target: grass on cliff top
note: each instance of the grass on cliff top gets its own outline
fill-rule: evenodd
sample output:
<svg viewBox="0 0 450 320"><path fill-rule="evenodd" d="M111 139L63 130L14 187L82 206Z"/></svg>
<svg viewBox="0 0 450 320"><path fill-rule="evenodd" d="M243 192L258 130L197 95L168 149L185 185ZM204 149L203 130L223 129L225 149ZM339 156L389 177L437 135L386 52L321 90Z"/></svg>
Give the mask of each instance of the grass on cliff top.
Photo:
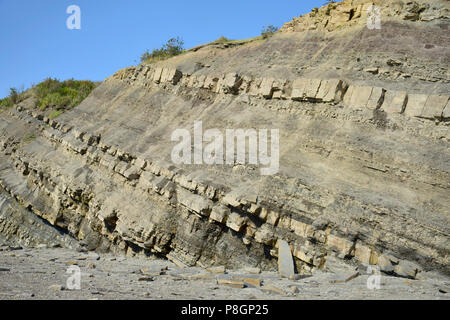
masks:
<svg viewBox="0 0 450 320"><path fill-rule="evenodd" d="M251 43L257 41L261 41L267 38L260 36L254 37L246 39L239 40L235 40L229 39L223 36L218 39L212 42L205 44L200 45L195 47L188 50L186 51L190 51L194 52L205 47L213 45L220 45L220 44L233 46L237 46L246 44Z"/></svg>
<svg viewBox="0 0 450 320"><path fill-rule="evenodd" d="M15 104L23 100L23 96L24 96L23 92L15 88L10 88L10 95L2 99L0 99L0 112L2 109L6 109L11 107Z"/></svg>
<svg viewBox="0 0 450 320"><path fill-rule="evenodd" d="M263 28L260 36L253 37L251 38L239 40L235 40L229 39L223 36L216 40L207 44L198 46L191 49L188 51L196 51L206 46L212 45L223 44L228 44L232 46L235 45L235 46L248 44L253 42L265 40L276 34L279 30L279 28L275 26L271 25L270 25L263 27Z"/></svg>
<svg viewBox="0 0 450 320"><path fill-rule="evenodd" d="M150 53L148 49L142 54L140 59L142 63L150 63L167 59L176 56L185 52L184 46L184 42L181 38L177 37L178 38L172 38L167 41L161 48L155 49Z"/></svg>
<svg viewBox="0 0 450 320"><path fill-rule="evenodd" d="M9 97L4 97L6 98L0 99L0 110L6 109L12 107L13 105L13 104L10 99Z"/></svg>
<svg viewBox="0 0 450 320"><path fill-rule="evenodd" d="M155 49L150 53L148 49L141 55L140 60L141 63L149 64L153 62L161 61L190 51L196 51L206 46L223 44L224 45L235 46L242 45L257 41L261 41L267 39L273 35L278 32L279 28L272 25L263 27L260 36L250 38L241 40L235 40L229 39L223 36L216 40L212 42L206 44L200 45L190 49L186 50L184 47L184 43L182 39L178 37L169 39L161 48Z"/></svg>
<svg viewBox="0 0 450 320"><path fill-rule="evenodd" d="M222 37L208 44L231 44L240 45L245 44L259 40L263 40L263 36L258 36L246 39L236 40L229 39L225 37L222 36Z"/></svg>
<svg viewBox="0 0 450 320"><path fill-rule="evenodd" d="M74 107L81 103L92 91L98 84L98 83L90 81L80 81L71 79L63 81L56 79L48 78L40 83L25 91L20 91L14 88L10 88L10 95L0 100L0 111L4 110L24 101L25 107L34 107L46 112L50 118L55 118L65 111Z"/></svg>
<svg viewBox="0 0 450 320"><path fill-rule="evenodd" d="M48 78L31 89L33 95L37 98L35 106L42 110L46 110L48 108L61 110L62 109L69 109L74 107L81 103L91 92L96 87L96 83L89 81L80 81L71 79L63 81L60 81L56 79Z"/></svg>

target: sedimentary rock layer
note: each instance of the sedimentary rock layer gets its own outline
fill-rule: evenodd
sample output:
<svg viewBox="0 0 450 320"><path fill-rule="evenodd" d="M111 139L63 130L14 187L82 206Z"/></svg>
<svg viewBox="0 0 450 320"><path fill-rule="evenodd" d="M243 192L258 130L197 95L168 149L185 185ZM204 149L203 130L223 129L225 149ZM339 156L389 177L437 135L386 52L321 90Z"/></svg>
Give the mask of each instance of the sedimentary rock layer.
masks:
<svg viewBox="0 0 450 320"><path fill-rule="evenodd" d="M46 220L88 243L91 248L141 250L165 255L170 259L190 265L226 264L230 266L244 263L270 268L274 266L272 258L277 256L277 239L289 241L299 271L304 272L325 267L328 254L335 252L342 258L353 258L365 264L379 264L384 270L413 278L421 268L446 268L448 240L445 194L448 187L448 170L443 161L437 158L432 162L417 155L407 159L397 156L389 158L389 164L383 158L388 156L375 145L373 151L358 150L349 142L333 140L336 149L322 150L329 141L322 142L309 133L308 140L294 141L302 144L311 160L325 157L327 165L339 163L351 171L348 162L357 167L358 175L373 177L373 185L359 188L346 182L340 191L325 188L325 184L312 184L313 179L302 174L296 178L292 175L295 165L285 166L281 173L263 180L247 166L236 165L223 169L228 175L211 176L218 168L176 167L154 150L142 151L141 139L147 141L148 130L159 132L158 124L148 126L137 119L118 125L115 119L130 108L126 101L119 101L110 112L100 107L99 99L111 98L111 93L128 90L143 99L148 95L164 91L164 97L170 97L182 90L192 90L193 100L180 102L192 104L199 95L218 95L210 98L220 108L224 100L230 102L246 94L238 92L243 84L239 75L222 76L222 85L216 85L212 90L201 87L183 86L182 75L175 83L173 79L133 81L127 77L118 80L116 75L107 81L77 109L56 120L50 120L38 112L19 107L2 120L3 163L7 163L0 178L5 189L24 206ZM402 197L407 196L401 188L426 187L433 198L433 207L429 206L425 197L421 200L430 210L426 219L401 198L378 199L385 191L377 187L386 179L397 181L391 188ZM435 128L425 124L424 132L413 138L415 142L432 137ZM407 272L397 267L402 257L423 265L413 265ZM27 135L21 125L36 134L35 140L25 142L17 134ZM446 156L445 143L440 149L438 140L429 151ZM311 107L320 106L324 109L336 108L336 102L324 104L315 100ZM364 126L382 134L386 129L375 122ZM304 103L287 99L283 102L302 109ZM268 100L262 93L248 98L261 100L257 104ZM345 95L343 108L337 108L343 113L332 117L346 117ZM333 81L333 90L343 87L341 80ZM399 140L398 145L411 144L401 128L405 141ZM250 179L235 181L244 171ZM411 119L398 115L406 127ZM141 123L143 131L130 135ZM292 140L285 139L289 149L293 147ZM370 187L372 195L360 195ZM141 112L145 115L146 103L142 103ZM181 74L163 70L162 74ZM281 151L282 158L292 162ZM32 182L33 188L22 187ZM169 135L160 139L170 141ZM128 106L119 112L120 105ZM76 122L70 114L78 116ZM166 157L171 150L164 150ZM169 113L177 110L159 111Z"/></svg>
<svg viewBox="0 0 450 320"><path fill-rule="evenodd" d="M224 49L215 44L194 49L166 61L123 69L108 78L77 107L52 120L25 101L15 108L0 114L0 174L1 196L25 216L34 215L81 241L90 249L162 255L179 264L192 265L258 266L264 269L276 269L277 249L282 240L289 244L298 272L307 273L326 268L336 256L346 262L376 265L384 272L410 278L419 278L425 270L437 270L448 275L450 159L448 68L447 19L440 17L442 8L427 7L414 22L404 19L383 23L383 32L351 27L341 32L303 31L299 20L283 28L282 33L271 38ZM238 160L211 165L202 160L195 164L177 164L172 160L173 134L178 128L193 133L194 124L201 121L202 129L223 133L228 129L279 130L279 169L272 175L261 175L261 166ZM425 25L420 23L426 14L439 12L439 16ZM28 235L24 224L22 241L37 242L35 235ZM9 206L0 205L1 217L10 216ZM11 233L4 220L0 220L0 230Z"/></svg>
<svg viewBox="0 0 450 320"><path fill-rule="evenodd" d="M119 71L111 77L121 80L129 84L137 80L142 86L148 86L153 82L157 84L170 83L174 85L178 84L182 87L204 89L217 93L225 93L262 97L266 99L290 99L296 101L323 102L336 104L342 102L345 107L356 109L382 110L387 113L393 113L404 114L409 116L435 120L449 120L448 114L450 114L449 95L410 94L393 90L387 90L381 87L350 85L344 80L338 79L322 79L300 78L293 81L285 79L261 78L253 78L248 76L231 73L223 75L197 75L184 74L179 70L168 67L160 67L153 69L149 66L131 67Z"/></svg>

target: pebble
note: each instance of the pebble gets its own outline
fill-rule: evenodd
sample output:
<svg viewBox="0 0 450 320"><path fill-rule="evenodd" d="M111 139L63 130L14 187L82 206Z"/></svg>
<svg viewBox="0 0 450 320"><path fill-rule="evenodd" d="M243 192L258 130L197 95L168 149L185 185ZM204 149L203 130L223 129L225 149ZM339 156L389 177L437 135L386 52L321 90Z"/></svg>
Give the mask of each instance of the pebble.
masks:
<svg viewBox="0 0 450 320"><path fill-rule="evenodd" d="M270 285L271 286L268 286L261 288L261 290L273 293L278 293L276 294L284 295L285 293L284 291L279 288L278 288L274 286Z"/></svg>
<svg viewBox="0 0 450 320"><path fill-rule="evenodd" d="M219 274L224 274L226 270L224 266L217 266L215 267L211 267L207 269L207 271L212 273Z"/></svg>
<svg viewBox="0 0 450 320"><path fill-rule="evenodd" d="M246 267L242 269L243 272L251 274L259 274L261 273L261 269L256 267Z"/></svg>
<svg viewBox="0 0 450 320"><path fill-rule="evenodd" d="M24 249L20 246L8 246L8 251L13 251L20 250Z"/></svg>
<svg viewBox="0 0 450 320"><path fill-rule="evenodd" d="M52 285L48 287L50 290L59 291L63 291L65 289L64 286L55 284L56 285Z"/></svg>
<svg viewBox="0 0 450 320"><path fill-rule="evenodd" d="M85 248L83 247L79 247L75 250L78 252L85 253L89 251Z"/></svg>
<svg viewBox="0 0 450 320"><path fill-rule="evenodd" d="M440 293L445 293L443 294L448 293L449 289L450 288L444 287L439 287L439 289L438 289Z"/></svg>
<svg viewBox="0 0 450 320"><path fill-rule="evenodd" d="M141 277L137 279L139 280L137 281L148 281L146 282L154 281L154 277ZM132 281L131 279L130 282Z"/></svg>
<svg viewBox="0 0 450 320"><path fill-rule="evenodd" d="M300 293L299 292L299 290L297 286L290 286L289 289L290 292L294 294Z"/></svg>
<svg viewBox="0 0 450 320"><path fill-rule="evenodd" d="M23 297L28 298L34 297L36 295L33 293L21 293L19 296Z"/></svg>
<svg viewBox="0 0 450 320"><path fill-rule="evenodd" d="M89 253L89 258L95 260L100 260L100 257L97 253L93 252L91 253Z"/></svg>
<svg viewBox="0 0 450 320"><path fill-rule="evenodd" d="M235 288L244 288L244 282L242 281L236 281L224 279L218 279L217 282L219 285L223 285Z"/></svg>

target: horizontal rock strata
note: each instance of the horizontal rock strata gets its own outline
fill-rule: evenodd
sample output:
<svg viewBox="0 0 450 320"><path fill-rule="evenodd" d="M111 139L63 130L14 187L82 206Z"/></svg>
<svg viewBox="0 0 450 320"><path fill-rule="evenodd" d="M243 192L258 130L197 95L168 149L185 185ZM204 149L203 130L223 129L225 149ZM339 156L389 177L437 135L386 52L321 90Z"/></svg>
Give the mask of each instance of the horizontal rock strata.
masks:
<svg viewBox="0 0 450 320"><path fill-rule="evenodd" d="M347 108L358 109L381 110L389 114L393 113L402 114L408 116L440 121L448 121L450 95L434 95L400 92L379 87L349 85L345 80L337 79L321 79L299 78L293 81L284 79L262 78L254 78L234 73L230 73L223 75L196 75L184 74L180 71L173 68L160 68L153 69L149 66L140 66L127 68L119 71L110 78L117 79L130 83L137 81L145 86L150 83L161 84L168 83L184 87L210 90L215 93L220 93L261 97L267 99L288 99L296 101L322 102L333 104L341 103Z"/></svg>
<svg viewBox="0 0 450 320"><path fill-rule="evenodd" d="M413 243L421 238L412 239L396 231L388 235L385 228L383 241L375 245L370 238L368 229L351 230L325 218L312 218L310 214L320 216L328 210L323 204L301 199L302 205L294 208L262 200L256 195L236 193L226 187L194 179L182 169L164 161L129 152L104 142L101 134L85 131L63 121L48 119L38 112L19 107L11 112L10 119L2 118L2 168L0 180L5 191L33 213L86 242L91 249L97 248L162 254L179 263L205 266L215 263L231 266L241 263L273 269L278 252L277 245L279 238L288 241L299 271L303 273L326 268L327 256L335 254L344 259L353 259L365 264L379 265L381 269L389 273L414 278L425 267L413 263L415 271L401 269L402 258L394 257L392 250L399 252L415 247L415 255L402 254L406 257L430 257L432 267L445 268L449 259L444 253L448 245L448 234L429 228L422 229L424 242ZM238 75L222 77L211 90L225 94L238 92L243 81ZM20 132L17 123L33 129L37 136L29 145L20 146L15 135ZM324 90L319 97L330 97L329 92L336 94L335 89L344 87L343 81L324 82L329 90ZM404 107L403 94L397 92L389 103ZM373 208L369 209L380 216L391 215L388 208ZM371 99L374 90L370 89L364 94L368 101L375 101L384 90ZM312 98L312 94L302 92L301 99ZM162 70L161 74L172 75L181 73ZM405 222L415 230L414 221ZM431 237L436 240L431 244L427 242ZM24 187L31 184L32 188Z"/></svg>

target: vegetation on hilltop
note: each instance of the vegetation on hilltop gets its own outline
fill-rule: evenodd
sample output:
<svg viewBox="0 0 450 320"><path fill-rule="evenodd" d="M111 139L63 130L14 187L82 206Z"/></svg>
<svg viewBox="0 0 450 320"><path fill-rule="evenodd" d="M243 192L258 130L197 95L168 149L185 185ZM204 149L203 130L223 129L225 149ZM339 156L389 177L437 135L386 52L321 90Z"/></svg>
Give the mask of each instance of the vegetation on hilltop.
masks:
<svg viewBox="0 0 450 320"><path fill-rule="evenodd" d="M180 54L184 52L184 43L182 39L178 37L174 38L170 38L161 48L155 49L150 53L148 49L142 54L140 59L142 63L149 63L155 61L164 60L169 58Z"/></svg>
<svg viewBox="0 0 450 320"><path fill-rule="evenodd" d="M10 88L10 92L8 96L2 99L0 99L0 110L3 109L5 109L11 107L15 104L23 100L23 92L18 90L17 88Z"/></svg>
<svg viewBox="0 0 450 320"><path fill-rule="evenodd" d="M264 38L262 39L267 39L269 37L273 35L277 32L278 32L279 28L272 25L267 26L263 27L261 34L261 36Z"/></svg>
<svg viewBox="0 0 450 320"><path fill-rule="evenodd" d="M169 39L160 49L154 49L150 53L148 49L141 55L140 60L141 63L150 63L167 59L178 55L183 53L187 51L195 51L206 46L211 45L225 45L226 48L229 45L241 45L256 41L263 40L268 38L278 32L279 28L272 25L263 27L260 36L242 40L233 40L226 37L222 36L218 39L210 43L197 46L188 50L185 50L183 40L179 37Z"/></svg>
<svg viewBox="0 0 450 320"><path fill-rule="evenodd" d="M33 87L32 90L34 95L37 99L35 106L43 110L47 108L68 109L74 107L83 101L97 85L91 81L80 81L71 79L63 81L60 81L56 79L48 78L47 79Z"/></svg>
<svg viewBox="0 0 450 320"><path fill-rule="evenodd" d="M91 81L80 81L71 79L63 81L56 79L48 78L40 83L25 91L19 90L15 88L11 88L8 96L0 100L0 109L6 109L25 100L30 99L32 101L31 106L43 110L48 111L50 117L54 118L63 112L76 106L84 100L98 84Z"/></svg>

